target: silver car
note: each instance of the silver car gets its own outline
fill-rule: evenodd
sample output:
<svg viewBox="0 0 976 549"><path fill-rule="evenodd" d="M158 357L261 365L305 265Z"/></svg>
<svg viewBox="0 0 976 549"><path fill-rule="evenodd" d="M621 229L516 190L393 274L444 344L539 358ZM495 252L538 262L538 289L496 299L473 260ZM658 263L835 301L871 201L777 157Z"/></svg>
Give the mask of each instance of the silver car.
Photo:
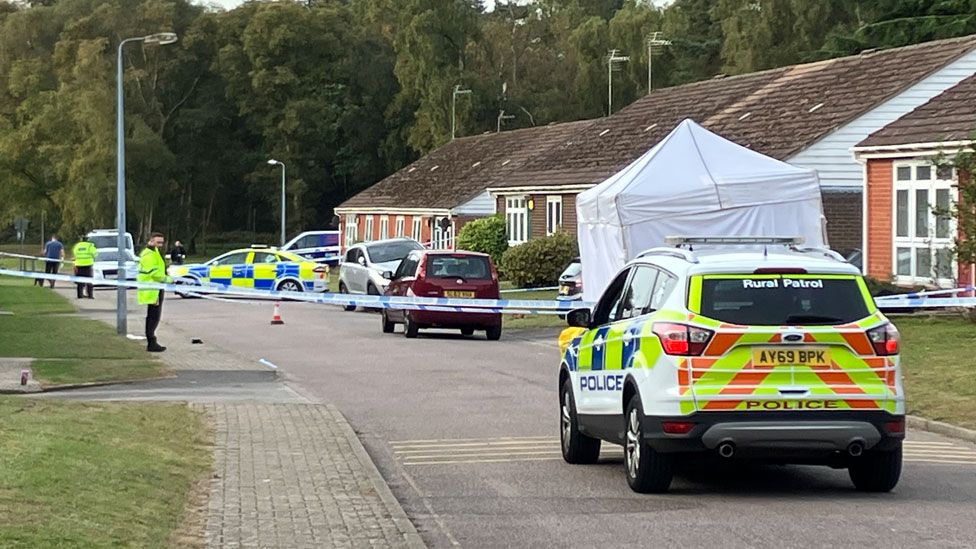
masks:
<svg viewBox="0 0 976 549"><path fill-rule="evenodd" d="M390 282L391 273L395 271L401 262L411 251L424 249L419 242L406 238L391 239L355 244L347 250L340 265L339 276L339 293L382 295ZM355 307L347 307L349 311Z"/></svg>

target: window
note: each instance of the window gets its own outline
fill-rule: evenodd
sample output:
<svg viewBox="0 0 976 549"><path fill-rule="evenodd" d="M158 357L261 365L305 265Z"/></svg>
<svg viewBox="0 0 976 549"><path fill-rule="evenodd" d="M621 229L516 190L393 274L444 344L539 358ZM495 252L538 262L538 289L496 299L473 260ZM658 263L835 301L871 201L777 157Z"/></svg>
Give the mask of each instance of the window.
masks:
<svg viewBox="0 0 976 549"><path fill-rule="evenodd" d="M405 229L405 220L403 216L399 216L396 218L395 233L395 237L400 238L405 237L404 227Z"/></svg>
<svg viewBox="0 0 976 549"><path fill-rule="evenodd" d="M650 303L650 310L656 310L661 309L664 304L677 284L677 278L669 273L661 271L656 281L652 297Z"/></svg>
<svg viewBox="0 0 976 549"><path fill-rule="evenodd" d="M426 278L458 278L468 280L486 280L491 279L491 270L487 258L479 256L431 255L427 259Z"/></svg>
<svg viewBox="0 0 976 549"><path fill-rule="evenodd" d="M654 268L645 266L639 266L634 269L634 273L626 290L619 309L619 314L614 320L627 319L645 314L649 309L652 295L655 285L655 281L658 276L658 270Z"/></svg>
<svg viewBox="0 0 976 549"><path fill-rule="evenodd" d="M365 229L364 234L363 241L368 242L373 241L373 216L367 215L365 222Z"/></svg>
<svg viewBox="0 0 976 549"><path fill-rule="evenodd" d="M237 253L231 253L217 258L212 261L212 265L228 265L245 264L249 252L241 252Z"/></svg>
<svg viewBox="0 0 976 549"><path fill-rule="evenodd" d="M551 235L562 228L562 197L558 195L554 196L547 196L546 201L546 229L547 235Z"/></svg>
<svg viewBox="0 0 976 549"><path fill-rule="evenodd" d="M415 242L409 241L392 241L370 245L367 248L368 257L372 263L384 263L392 261L400 261L412 251L423 248Z"/></svg>
<svg viewBox="0 0 976 549"><path fill-rule="evenodd" d="M431 249L453 249L453 222L448 218L434 218L434 225ZM444 223L447 222L446 228L442 227L442 223Z"/></svg>
<svg viewBox="0 0 976 549"><path fill-rule="evenodd" d="M419 216L414 216L412 219L412 230L411 235L414 240L421 242L422 238L421 228L422 218Z"/></svg>
<svg viewBox="0 0 976 549"><path fill-rule="evenodd" d="M942 167L936 168L927 162L906 162L895 165L894 197L893 258L892 270L896 276L896 281L903 284L930 284L947 285L953 282L954 265L951 250L955 233L955 220L945 213L951 208L955 197L954 183L952 170Z"/></svg>
<svg viewBox="0 0 976 549"><path fill-rule="evenodd" d="M386 216L381 216L379 226L380 232L379 239L384 240L389 238L389 218Z"/></svg>
<svg viewBox="0 0 976 549"><path fill-rule="evenodd" d="M720 278L703 277L701 295L701 315L712 319L742 325L831 325L847 323L859 320L868 315L868 309L856 277L836 278L818 278L814 275L801 277L781 276L759 276L744 274L740 277L731 277L724 275Z"/></svg>
<svg viewBox="0 0 976 549"><path fill-rule="evenodd" d="M355 244L357 236L358 229L355 215L347 215L345 223L345 244L347 247Z"/></svg>
<svg viewBox="0 0 976 549"><path fill-rule="evenodd" d="M348 250L345 256L345 261L349 263L355 263L357 259L358 255L358 248L353 248Z"/></svg>
<svg viewBox="0 0 976 549"><path fill-rule="evenodd" d="M507 233L510 245L517 245L528 241L528 219L527 200L525 196L510 196L506 198L505 214L506 218Z"/></svg>
<svg viewBox="0 0 976 549"><path fill-rule="evenodd" d="M411 253L399 265L394 277L396 279L415 276L419 261L419 256L415 253Z"/></svg>
<svg viewBox="0 0 976 549"><path fill-rule="evenodd" d="M273 263L277 263L279 261L278 257L275 253L267 252L255 252L252 261L253 264Z"/></svg>
<svg viewBox="0 0 976 549"><path fill-rule="evenodd" d="M631 270L627 269L619 274L610 284L604 292L597 304L593 316L593 325L599 325L606 324L612 319L616 318L626 282Z"/></svg>

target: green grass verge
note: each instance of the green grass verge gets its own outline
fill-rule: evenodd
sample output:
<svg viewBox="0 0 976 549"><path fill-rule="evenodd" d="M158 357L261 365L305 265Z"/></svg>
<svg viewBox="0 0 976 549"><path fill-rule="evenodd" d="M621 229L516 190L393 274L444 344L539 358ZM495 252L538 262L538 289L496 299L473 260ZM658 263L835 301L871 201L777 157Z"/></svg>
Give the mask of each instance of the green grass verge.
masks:
<svg viewBox="0 0 976 549"><path fill-rule="evenodd" d="M892 319L902 335L902 366L908 413L969 428L976 429L976 340L973 336L976 331L976 325L958 317L939 316L935 317L908 317Z"/></svg>
<svg viewBox="0 0 976 549"><path fill-rule="evenodd" d="M0 315L0 357L34 358L34 377L43 384L69 384L158 377L163 371L162 363L147 354L141 344L118 337L110 326L95 320L51 313L70 313L75 311L68 301L49 289L32 286L29 281L0 277L0 310L12 312L11 315Z"/></svg>
<svg viewBox="0 0 976 549"><path fill-rule="evenodd" d="M546 314L533 314L520 317L513 315L503 315L503 325L505 329L543 328L546 327L567 327L565 319L560 319L558 315ZM503 292L500 299L525 300L555 300L556 296L556 291L550 291ZM505 289L505 285L511 285L503 282L502 289Z"/></svg>
<svg viewBox="0 0 976 549"><path fill-rule="evenodd" d="M120 546L157 547L168 545L180 523L192 485L205 479L210 468L209 434L201 416L184 405L77 403L0 397L0 417L3 423L3 435L0 439L0 547Z"/></svg>

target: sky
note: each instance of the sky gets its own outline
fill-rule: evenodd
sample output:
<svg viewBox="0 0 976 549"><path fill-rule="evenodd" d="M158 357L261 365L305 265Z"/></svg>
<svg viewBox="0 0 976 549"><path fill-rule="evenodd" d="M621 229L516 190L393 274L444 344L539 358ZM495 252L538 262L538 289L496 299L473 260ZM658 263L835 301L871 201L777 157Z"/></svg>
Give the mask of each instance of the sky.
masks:
<svg viewBox="0 0 976 549"><path fill-rule="evenodd" d="M195 0L195 3L208 5L211 4L219 5L225 9L231 9L243 3L243 0ZM665 6L673 0L651 0L652 3L658 6ZM494 8L494 0L484 0L485 5L489 11Z"/></svg>

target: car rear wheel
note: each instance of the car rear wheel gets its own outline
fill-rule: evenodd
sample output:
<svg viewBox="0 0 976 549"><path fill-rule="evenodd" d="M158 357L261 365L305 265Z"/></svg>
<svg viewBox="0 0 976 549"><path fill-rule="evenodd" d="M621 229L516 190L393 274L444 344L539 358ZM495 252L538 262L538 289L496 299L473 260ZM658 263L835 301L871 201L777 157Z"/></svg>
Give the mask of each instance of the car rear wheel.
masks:
<svg viewBox="0 0 976 549"><path fill-rule="evenodd" d="M673 478L673 460L669 455L656 452L643 438L643 426L644 418L639 395L634 395L628 403L626 417L625 463L628 483L632 490L639 493L663 493L668 490Z"/></svg>
<svg viewBox="0 0 976 549"><path fill-rule="evenodd" d="M372 284L367 285L367 295L373 295L377 296L381 295L380 291ZM371 307L367 307L366 310L374 312L380 310L379 308Z"/></svg>
<svg viewBox="0 0 976 549"><path fill-rule="evenodd" d="M180 285L195 286L199 286L200 282L197 280L188 278L186 279L177 279L173 284ZM176 295L184 299L195 299L199 297L199 295L192 295L188 293L176 292Z"/></svg>
<svg viewBox="0 0 976 549"><path fill-rule="evenodd" d="M387 312L383 311L381 314L382 325L382 329L383 333L393 333L395 326L394 322L390 321L387 316Z"/></svg>
<svg viewBox="0 0 976 549"><path fill-rule="evenodd" d="M295 281L291 280L286 280L281 282L277 286L277 291L300 292L304 291L301 285Z"/></svg>
<svg viewBox="0 0 976 549"><path fill-rule="evenodd" d="M404 333L405 337L410 338L416 338L419 332L419 328L415 321L413 320L409 311L404 311Z"/></svg>
<svg viewBox="0 0 976 549"><path fill-rule="evenodd" d="M486 332L486 336L488 340L493 341L497 341L501 338L502 328L501 325L487 328Z"/></svg>
<svg viewBox="0 0 976 549"><path fill-rule="evenodd" d="M340 281L339 286L339 294L349 294L348 290L344 283ZM343 307L344 311L354 311L357 307L354 305L344 305Z"/></svg>
<svg viewBox="0 0 976 549"><path fill-rule="evenodd" d="M471 328L461 328L460 331L463 336L469 336L473 335L475 329Z"/></svg>
<svg viewBox="0 0 976 549"><path fill-rule="evenodd" d="M563 384L560 394L560 432L562 455L565 462L573 464L592 464L598 461L602 440L590 437L580 432L573 394L572 393L572 381L568 378Z"/></svg>
<svg viewBox="0 0 976 549"><path fill-rule="evenodd" d="M849 466L849 475L853 483L858 490L866 492L887 492L893 489L899 481L902 467L902 446L899 442L898 447L892 450L867 452Z"/></svg>

